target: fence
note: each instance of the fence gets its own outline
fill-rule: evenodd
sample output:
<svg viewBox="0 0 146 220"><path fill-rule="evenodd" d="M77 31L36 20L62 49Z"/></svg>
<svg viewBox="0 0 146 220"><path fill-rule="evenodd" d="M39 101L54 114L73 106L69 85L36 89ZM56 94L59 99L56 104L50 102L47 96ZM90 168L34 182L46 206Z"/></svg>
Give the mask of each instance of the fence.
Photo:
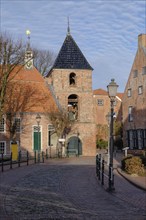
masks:
<svg viewBox="0 0 146 220"><path fill-rule="evenodd" d="M98 178L98 179L101 183L102 186L105 186L106 189L110 191L114 189L114 179L113 168L108 165L107 164L104 159L105 158L102 158L101 154L98 155L97 153L96 158L96 174Z"/></svg>
<svg viewBox="0 0 146 220"><path fill-rule="evenodd" d="M17 160L13 160L13 157L12 152L8 155L5 157L3 153L1 155L0 153L1 158L0 156L0 162L1 170L3 173L5 169L3 168L7 167L7 169L12 169L15 164L15 168L17 164L18 167L20 167L22 163L27 165L27 167L30 163L31 160L31 164L34 163L34 164L42 162L43 164L45 159L48 159L48 153L47 149L45 154L42 150L42 152L38 152L36 151L34 152L34 156L31 155L30 156L28 151L19 151Z"/></svg>

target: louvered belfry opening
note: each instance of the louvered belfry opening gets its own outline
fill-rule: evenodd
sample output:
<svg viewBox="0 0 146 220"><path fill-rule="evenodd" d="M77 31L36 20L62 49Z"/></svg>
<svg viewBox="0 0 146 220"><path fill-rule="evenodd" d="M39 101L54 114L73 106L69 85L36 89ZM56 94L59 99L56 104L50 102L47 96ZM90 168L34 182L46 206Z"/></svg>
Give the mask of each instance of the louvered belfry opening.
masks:
<svg viewBox="0 0 146 220"><path fill-rule="evenodd" d="M74 94L73 94L69 96L68 99L68 115L70 120L77 120L78 116L78 96Z"/></svg>

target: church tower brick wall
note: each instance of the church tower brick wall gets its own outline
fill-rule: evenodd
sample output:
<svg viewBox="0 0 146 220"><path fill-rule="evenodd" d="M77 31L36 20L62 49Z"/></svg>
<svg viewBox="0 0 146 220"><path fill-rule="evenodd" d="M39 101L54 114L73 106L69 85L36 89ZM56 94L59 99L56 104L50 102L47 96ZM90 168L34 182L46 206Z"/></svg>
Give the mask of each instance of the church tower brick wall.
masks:
<svg viewBox="0 0 146 220"><path fill-rule="evenodd" d="M94 117L93 97L92 84L92 68L76 44L71 35L67 35L67 36L64 42L56 60L53 67L50 72L46 78L47 82L49 83L51 82L55 95L63 109L68 112L69 97L76 97L77 101L77 117L73 124L72 130L66 138L66 144L68 144L71 137L78 137L80 142L82 145L82 154L80 155L87 156L96 156L96 127Z"/></svg>

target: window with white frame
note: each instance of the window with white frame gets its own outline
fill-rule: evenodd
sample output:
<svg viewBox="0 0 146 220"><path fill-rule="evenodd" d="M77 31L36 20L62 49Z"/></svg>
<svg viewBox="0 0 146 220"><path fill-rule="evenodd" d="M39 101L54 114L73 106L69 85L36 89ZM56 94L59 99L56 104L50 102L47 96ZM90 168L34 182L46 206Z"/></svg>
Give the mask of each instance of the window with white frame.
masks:
<svg viewBox="0 0 146 220"><path fill-rule="evenodd" d="M138 70L134 70L133 72L133 76L135 79L138 75Z"/></svg>
<svg viewBox="0 0 146 220"><path fill-rule="evenodd" d="M4 141L0 141L0 154L3 154L1 153L6 154L6 142Z"/></svg>
<svg viewBox="0 0 146 220"><path fill-rule="evenodd" d="M133 117L132 113L133 111L133 107L131 106L129 106L128 111L128 116L129 122L133 121Z"/></svg>
<svg viewBox="0 0 146 220"><path fill-rule="evenodd" d="M2 118L0 122L0 132L5 132L5 118Z"/></svg>
<svg viewBox="0 0 146 220"><path fill-rule="evenodd" d="M16 127L16 131L18 134L21 130L21 119L19 118L15 118L15 122L14 122Z"/></svg>
<svg viewBox="0 0 146 220"><path fill-rule="evenodd" d="M143 93L143 86L139 86L138 89L138 93L139 95Z"/></svg>
<svg viewBox="0 0 146 220"><path fill-rule="evenodd" d="M97 99L97 105L99 106L103 106L104 104L104 100L102 99Z"/></svg>
<svg viewBox="0 0 146 220"><path fill-rule="evenodd" d="M142 73L143 75L146 74L146 67L145 65L142 69Z"/></svg>
<svg viewBox="0 0 146 220"><path fill-rule="evenodd" d="M132 93L131 87L129 90L128 88L127 95L129 97L131 97Z"/></svg>

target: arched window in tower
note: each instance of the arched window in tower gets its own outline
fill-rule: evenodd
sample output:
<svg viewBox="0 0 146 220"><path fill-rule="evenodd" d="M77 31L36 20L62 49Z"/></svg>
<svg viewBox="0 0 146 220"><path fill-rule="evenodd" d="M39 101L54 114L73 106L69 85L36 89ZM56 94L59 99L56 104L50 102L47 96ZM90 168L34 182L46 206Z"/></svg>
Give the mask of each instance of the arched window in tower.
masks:
<svg viewBox="0 0 146 220"><path fill-rule="evenodd" d="M77 120L78 116L78 96L74 94L73 94L69 96L68 99L68 114L69 120L73 120L71 121Z"/></svg>
<svg viewBox="0 0 146 220"><path fill-rule="evenodd" d="M75 85L76 83L76 74L72 72L71 74L70 72L69 79L69 84L71 85Z"/></svg>

